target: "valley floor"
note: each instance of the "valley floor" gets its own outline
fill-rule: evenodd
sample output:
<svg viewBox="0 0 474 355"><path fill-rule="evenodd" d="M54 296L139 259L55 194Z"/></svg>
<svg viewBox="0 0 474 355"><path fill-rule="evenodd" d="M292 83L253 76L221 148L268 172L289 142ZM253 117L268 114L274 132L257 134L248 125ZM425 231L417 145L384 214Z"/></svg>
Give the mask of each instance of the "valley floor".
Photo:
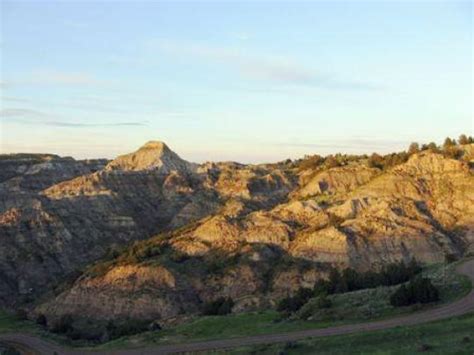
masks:
<svg viewBox="0 0 474 355"><path fill-rule="evenodd" d="M472 353L474 310L474 293L472 289L468 295L454 302L427 310L377 321L355 324L349 324L317 329L310 329L272 334L264 334L230 339L212 340L199 342L164 345L149 345L138 349L118 350L123 344L116 343L111 350L91 349L91 353L104 355L109 354L121 354L125 355L144 354L154 354L190 351L212 351L217 349L236 348L243 346L248 347L235 351L243 353L254 351L273 352L278 349L296 353L301 352L316 351L324 353L333 344L338 344L341 353L346 353L350 348L351 352L370 353L380 350L384 353L397 353L395 347L399 347L402 354L416 351L416 346L423 350L433 349L442 353L464 353ZM21 334L0 335L0 340L13 342L25 346L29 346L40 354L50 354L55 351L59 354L85 354L85 349L76 350L63 348L35 337ZM459 265L457 271L468 276L474 282L474 260L470 260ZM277 343L284 345L261 345ZM346 348L353 342L354 347ZM424 325L417 325L422 323L429 323ZM128 342L127 346L134 345ZM306 340L313 337L319 338ZM449 344L453 345L447 348Z"/></svg>
<svg viewBox="0 0 474 355"><path fill-rule="evenodd" d="M268 354L329 354L333 355L342 354L379 354L402 355L424 352L431 354L474 354L474 312L463 316L416 326L398 327L392 329L379 331L348 335L328 337L276 344L268 344L239 348L232 351L222 351L215 354L257 354L261 355Z"/></svg>

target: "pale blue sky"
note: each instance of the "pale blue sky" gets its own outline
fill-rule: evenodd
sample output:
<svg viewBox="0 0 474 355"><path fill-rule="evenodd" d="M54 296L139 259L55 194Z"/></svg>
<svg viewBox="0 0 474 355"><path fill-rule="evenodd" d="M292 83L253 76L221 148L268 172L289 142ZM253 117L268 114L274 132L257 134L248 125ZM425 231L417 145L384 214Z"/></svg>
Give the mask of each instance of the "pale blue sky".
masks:
<svg viewBox="0 0 474 355"><path fill-rule="evenodd" d="M473 132L472 1L331 1L186 2L182 1L35 1L27 2L2 0L1 17L1 152L48 152L77 157L110 157L134 150L149 139L163 140L180 155L189 160L235 160L245 162L274 161L314 153L325 154L339 152L387 152L404 149L411 140L441 142L444 137Z"/></svg>

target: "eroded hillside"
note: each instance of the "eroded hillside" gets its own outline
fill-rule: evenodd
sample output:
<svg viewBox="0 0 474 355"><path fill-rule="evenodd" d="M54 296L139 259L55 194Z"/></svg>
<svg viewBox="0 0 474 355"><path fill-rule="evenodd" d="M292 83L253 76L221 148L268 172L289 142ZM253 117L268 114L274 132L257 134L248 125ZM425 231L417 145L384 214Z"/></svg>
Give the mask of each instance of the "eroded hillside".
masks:
<svg viewBox="0 0 474 355"><path fill-rule="evenodd" d="M459 256L474 250L474 179L470 166L472 146L462 146L454 156L428 150L391 159L390 166L378 167L366 157L341 157L337 167L328 158L315 164L303 160L272 165L248 166L232 163L210 163L195 167L192 173L171 172L164 180L148 180L154 173L141 173L147 181L140 186L163 186L171 178L174 183L161 194L168 196L167 205L174 204L178 196L187 196L189 202L163 224L170 229L195 221L187 226L135 244L91 267L69 287L37 307L36 311L53 320L67 314L92 319L112 320L121 319L145 319L165 322L199 312L204 304L221 296L230 297L235 301L234 312L270 306L277 300L303 286L311 287L318 278L325 278L330 267L353 267L360 270L375 268L390 262L415 259L424 263L442 262L447 255ZM54 200L68 199L78 194L92 206L97 198L89 191L109 191L102 195L117 199L118 188L107 180L119 181L137 176L126 172L112 175L107 170L54 186L45 191L45 195ZM198 209L205 204L213 208ZM88 186L81 191L76 185ZM139 216L131 215L135 223Z"/></svg>
<svg viewBox="0 0 474 355"><path fill-rule="evenodd" d="M145 239L160 232L172 230L217 212L232 198L243 198L251 209L267 208L283 201L296 184L290 175L277 169L231 163L204 164L200 166L184 161L162 142L150 142L134 153L119 157L110 163L106 161L76 161L71 158L61 158L49 155L41 156L15 155L1 157L0 211L0 305L16 305L31 301L67 278L75 277L76 273L93 261L134 240Z"/></svg>

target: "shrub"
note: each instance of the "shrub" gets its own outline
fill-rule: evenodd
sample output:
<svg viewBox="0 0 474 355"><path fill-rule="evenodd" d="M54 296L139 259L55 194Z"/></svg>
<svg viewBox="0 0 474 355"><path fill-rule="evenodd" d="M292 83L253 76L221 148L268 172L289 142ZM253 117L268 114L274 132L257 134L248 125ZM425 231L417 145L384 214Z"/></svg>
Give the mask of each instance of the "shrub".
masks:
<svg viewBox="0 0 474 355"><path fill-rule="evenodd" d="M72 325L73 323L73 319L71 315L63 315L54 323L51 329L52 332L57 333L64 334L72 331L73 329Z"/></svg>
<svg viewBox="0 0 474 355"><path fill-rule="evenodd" d="M19 320L23 321L28 319L28 315L26 311L27 310L21 309L17 309L15 313L15 317Z"/></svg>
<svg viewBox="0 0 474 355"><path fill-rule="evenodd" d="M402 285L391 295L390 299L390 303L396 307L405 306L418 303L426 303L435 302L439 300L439 293L437 289L431 282L428 278L417 277L413 279L406 285Z"/></svg>
<svg viewBox="0 0 474 355"><path fill-rule="evenodd" d="M329 213L328 225L337 228L341 227L340 226L344 221L344 219L335 214L331 213Z"/></svg>
<svg viewBox="0 0 474 355"><path fill-rule="evenodd" d="M316 298L316 302L315 304L318 309L326 309L331 307L332 306L332 302L331 301L326 294L322 294Z"/></svg>
<svg viewBox="0 0 474 355"><path fill-rule="evenodd" d="M341 166L341 163L333 156L331 155L327 157L325 161L325 166L328 168L333 168Z"/></svg>
<svg viewBox="0 0 474 355"><path fill-rule="evenodd" d="M420 151L420 147L418 143L416 142L412 142L409 147L408 150L408 154L411 155L419 152Z"/></svg>
<svg viewBox="0 0 474 355"><path fill-rule="evenodd" d="M5 355L21 355L21 353L14 348L9 346L5 347L7 348L0 348L1 353L0 354Z"/></svg>
<svg viewBox="0 0 474 355"><path fill-rule="evenodd" d="M169 259L177 263L181 263L189 259L189 255L179 250L173 250L169 256Z"/></svg>
<svg viewBox="0 0 474 355"><path fill-rule="evenodd" d="M378 272L371 271L365 272L359 272L350 268L346 268L341 272L333 267L330 271L328 280L321 280L317 281L313 289L314 294L326 293L330 294L335 293L341 293L353 291L361 289L372 288L380 286L389 286L399 284L408 281L421 271L421 266L413 259L406 265L402 262L389 264L384 267Z"/></svg>
<svg viewBox="0 0 474 355"><path fill-rule="evenodd" d="M293 297L287 297L283 299L278 303L277 310L283 313L291 313L295 312L301 308L314 294L312 290L308 288L300 288Z"/></svg>
<svg viewBox="0 0 474 355"><path fill-rule="evenodd" d="M234 301L229 297L221 297L213 301L209 302L204 305L203 312L204 315L224 315L229 314L232 312L232 308L234 305Z"/></svg>
<svg viewBox="0 0 474 355"><path fill-rule="evenodd" d="M47 326L47 319L44 314L39 314L37 318L36 319L36 323L39 325L43 326Z"/></svg>
<svg viewBox="0 0 474 355"><path fill-rule="evenodd" d="M118 321L114 321L110 320L106 326L106 331L110 339L114 339L125 336L137 334L149 330L150 322L146 320L140 320L128 319L126 320Z"/></svg>
<svg viewBox="0 0 474 355"><path fill-rule="evenodd" d="M329 280L318 280L315 284L313 291L314 295L327 294L331 293L331 284Z"/></svg>
<svg viewBox="0 0 474 355"><path fill-rule="evenodd" d="M443 145L443 149L445 150L455 145L456 145L456 141L448 137L447 137L444 142Z"/></svg>
<svg viewBox="0 0 474 355"><path fill-rule="evenodd" d="M318 155L314 155L304 159L304 160L300 162L299 167L300 170L315 169L322 165L324 162L324 158Z"/></svg>
<svg viewBox="0 0 474 355"><path fill-rule="evenodd" d="M368 166L372 168L376 168L383 169L384 167L384 158L376 153L373 153L370 157L368 161Z"/></svg>
<svg viewBox="0 0 474 355"><path fill-rule="evenodd" d="M459 144L462 145L469 144L469 140L467 136L465 134L461 134L458 139Z"/></svg>
<svg viewBox="0 0 474 355"><path fill-rule="evenodd" d="M445 255L445 262L449 264L449 263L453 263L454 262L458 260L456 259L458 259L456 255L450 253Z"/></svg>

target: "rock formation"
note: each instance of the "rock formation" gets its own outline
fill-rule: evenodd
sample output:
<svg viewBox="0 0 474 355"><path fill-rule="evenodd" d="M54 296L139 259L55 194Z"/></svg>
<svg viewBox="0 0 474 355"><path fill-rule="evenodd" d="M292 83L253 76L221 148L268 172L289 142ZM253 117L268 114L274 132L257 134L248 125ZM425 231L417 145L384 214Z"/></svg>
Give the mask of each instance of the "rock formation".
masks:
<svg viewBox="0 0 474 355"><path fill-rule="evenodd" d="M429 150L410 156L406 162L384 170L369 168L364 157L354 159L342 166L301 169L299 163L249 166L232 163L210 163L188 169L172 163L172 170L132 170L116 174L114 169L108 169L54 185L43 192L53 205L69 209L76 208L73 201L79 200L92 215L80 214L84 221L92 221L96 231L103 233L94 242L110 243L106 232L111 219L118 223L114 233L126 230L130 232L128 240L138 239L163 231L159 236L141 241L89 268L70 286L38 306L35 312L45 314L52 319L68 314L103 320L133 318L165 321L181 315L198 313L204 303L223 295L235 299L234 312L265 307L302 286L311 287L317 279L326 277L331 267L353 267L360 270L378 268L387 263L415 259L425 264L443 261L448 254L458 256L474 251L474 179L468 155L455 159ZM4 221L16 220L16 210L2 216ZM91 233L83 226L81 238ZM58 218L56 213L41 218ZM152 204L161 199L161 206Z"/></svg>

